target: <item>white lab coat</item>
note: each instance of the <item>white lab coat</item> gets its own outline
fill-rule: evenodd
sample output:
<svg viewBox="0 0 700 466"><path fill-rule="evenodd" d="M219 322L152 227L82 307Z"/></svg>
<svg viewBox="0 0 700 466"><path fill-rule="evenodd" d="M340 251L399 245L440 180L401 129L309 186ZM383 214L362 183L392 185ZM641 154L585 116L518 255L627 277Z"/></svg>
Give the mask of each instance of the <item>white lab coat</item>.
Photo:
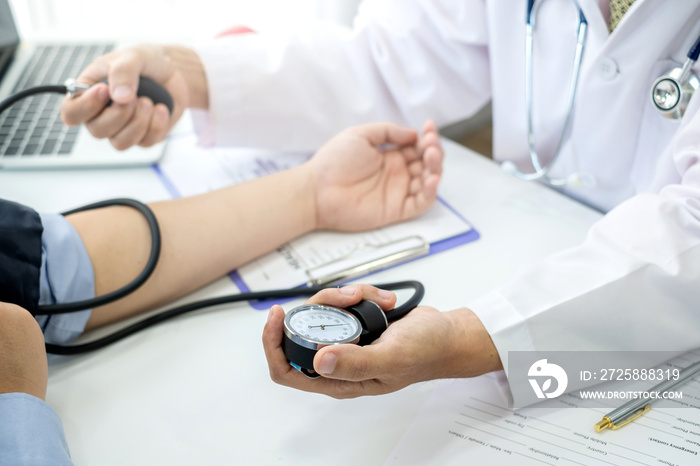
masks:
<svg viewBox="0 0 700 466"><path fill-rule="evenodd" d="M596 0L579 0L589 26L571 132L551 173L554 178L578 171L596 176L596 188L567 188L569 194L609 213L592 228L584 244L546 259L470 305L489 331L507 368L508 350L607 350L686 351L700 346L700 92L692 99L682 122L668 121L652 108L649 97L651 84L673 61L680 64L700 32L700 5L698 1L637 0L611 36ZM419 127L427 117L443 124L467 117L492 98L494 121L494 158L513 161L525 172L532 169L527 152L524 73L525 0L367 0L362 6L353 31L329 25L317 25L291 37L273 38L263 34L229 38L199 49L209 78L211 111L203 131L203 142L307 150L315 148L343 127L367 121L390 120ZM545 161L561 135L578 19L571 1L547 0L538 16L534 66L535 124L537 146Z"/></svg>

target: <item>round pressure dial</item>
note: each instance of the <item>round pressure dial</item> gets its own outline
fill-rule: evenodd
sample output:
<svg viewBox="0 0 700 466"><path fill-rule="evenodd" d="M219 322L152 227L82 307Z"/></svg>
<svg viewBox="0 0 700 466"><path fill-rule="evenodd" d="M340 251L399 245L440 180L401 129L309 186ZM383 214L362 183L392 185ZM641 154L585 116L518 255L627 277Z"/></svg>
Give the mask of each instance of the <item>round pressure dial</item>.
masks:
<svg viewBox="0 0 700 466"><path fill-rule="evenodd" d="M310 376L314 376L313 369L313 358L318 350L325 346L336 344L355 343L359 341L363 328L357 317L343 310L328 306L313 304L305 304L291 310L286 316L284 322L284 341L283 348L288 360L297 369Z"/></svg>

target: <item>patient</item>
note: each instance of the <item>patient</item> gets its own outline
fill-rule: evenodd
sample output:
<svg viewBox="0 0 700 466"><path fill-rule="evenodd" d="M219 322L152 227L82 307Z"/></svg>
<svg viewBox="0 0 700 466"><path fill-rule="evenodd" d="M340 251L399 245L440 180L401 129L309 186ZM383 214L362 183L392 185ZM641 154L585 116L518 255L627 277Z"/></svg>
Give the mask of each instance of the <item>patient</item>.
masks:
<svg viewBox="0 0 700 466"><path fill-rule="evenodd" d="M155 308L210 283L235 268L296 237L316 229L351 231L371 229L419 215L434 203L442 170L443 155L435 125L426 121L421 137L413 130L385 122L349 128L330 140L307 163L289 170L199 196L150 204L161 227L162 248L157 268L144 285L128 297L97 309L34 319L26 310L40 305L87 299L116 289L131 281L141 270L150 252L150 233L141 213L125 207L110 207L66 216L37 214L30 209L0 200L0 229L6 237L0 241L0 259L16 258L18 266L0 268L0 464L72 464L60 419L44 401L47 383L47 361L43 342L68 343L85 331ZM22 245L35 234L38 247L26 251L12 245L13 234ZM395 297L390 293L376 299L385 308L394 304ZM20 217L36 227L32 231L16 228ZM359 288L350 287L346 290L358 297L362 294ZM14 230L5 227L14 221Z"/></svg>

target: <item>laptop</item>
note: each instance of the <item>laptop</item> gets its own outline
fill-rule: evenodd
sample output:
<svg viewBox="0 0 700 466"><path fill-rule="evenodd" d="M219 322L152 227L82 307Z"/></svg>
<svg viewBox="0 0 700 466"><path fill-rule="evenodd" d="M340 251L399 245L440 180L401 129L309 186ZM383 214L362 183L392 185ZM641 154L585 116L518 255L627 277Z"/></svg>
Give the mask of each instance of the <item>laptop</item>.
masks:
<svg viewBox="0 0 700 466"><path fill-rule="evenodd" d="M60 117L60 106L65 96L58 94L40 94L20 101L0 114L0 170L31 169L90 168L149 165L158 161L164 152L164 142L148 148L135 147L125 151L116 151L106 139L96 140L84 126L70 127L63 124ZM83 69L96 58L114 49L118 45L113 43L93 43L71 44L66 43L32 44L21 42L8 0L0 0L0 101L21 90L39 85L50 84L63 84L69 78L76 78Z"/></svg>

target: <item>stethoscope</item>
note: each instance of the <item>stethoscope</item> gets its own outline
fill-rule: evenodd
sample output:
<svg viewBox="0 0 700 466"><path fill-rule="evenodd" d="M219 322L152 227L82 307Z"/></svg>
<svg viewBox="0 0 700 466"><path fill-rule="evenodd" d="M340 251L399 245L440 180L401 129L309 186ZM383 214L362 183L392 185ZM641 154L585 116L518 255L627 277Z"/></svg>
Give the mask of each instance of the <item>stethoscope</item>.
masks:
<svg viewBox="0 0 700 466"><path fill-rule="evenodd" d="M541 159L535 147L535 139L533 125L533 41L536 24L537 10L544 1L527 0L526 27L526 103L529 155L534 169L533 173L525 173L519 170L513 162L507 160L500 165L503 171L524 180L531 181L540 180L552 186L560 187L567 186L578 186L591 187L595 186L595 180L591 174L574 172L563 178L553 178L549 176L549 171L559 157L562 145L568 134L571 125L573 109L585 46L588 24L584 14L577 1L573 0L579 18L577 30L577 38L572 75L569 88L564 124L552 158L547 164L542 164ZM666 118L677 120L682 118L692 95L700 86L700 81L691 69L700 54L700 35L687 53L687 58L683 65L671 68L654 81L651 90L651 101L655 108Z"/></svg>

